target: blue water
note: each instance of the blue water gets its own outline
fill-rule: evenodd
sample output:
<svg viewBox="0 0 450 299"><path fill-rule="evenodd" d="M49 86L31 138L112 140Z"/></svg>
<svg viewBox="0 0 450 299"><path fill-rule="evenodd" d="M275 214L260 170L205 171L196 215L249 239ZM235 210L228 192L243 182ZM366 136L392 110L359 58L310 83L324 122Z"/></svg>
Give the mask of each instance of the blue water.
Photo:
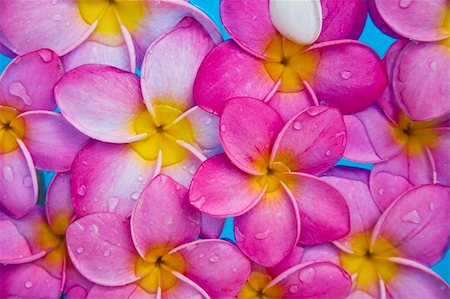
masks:
<svg viewBox="0 0 450 299"><path fill-rule="evenodd" d="M396 40L382 33L372 22L369 17L368 18L363 32L359 40L368 45L376 51L381 58L383 56L389 48ZM219 9L219 0L193 0L189 1L204 11L216 24L220 30L224 39L228 39L229 37L220 22ZM435 271L448 282L450 281L450 251L449 249L441 261L431 268ZM233 227L233 219L227 219L221 237L234 240ZM370 169L373 167L369 164L364 164L354 163L343 159L337 164ZM2 71L11 60L10 58L0 54L0 70ZM47 185L53 175L52 173L45 173L44 176Z"/></svg>

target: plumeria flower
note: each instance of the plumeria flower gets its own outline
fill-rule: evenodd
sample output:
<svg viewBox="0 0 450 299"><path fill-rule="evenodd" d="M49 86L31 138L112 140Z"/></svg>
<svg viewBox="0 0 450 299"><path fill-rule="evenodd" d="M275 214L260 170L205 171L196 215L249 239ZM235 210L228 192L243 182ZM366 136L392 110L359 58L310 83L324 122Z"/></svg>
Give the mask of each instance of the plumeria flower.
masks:
<svg viewBox="0 0 450 299"><path fill-rule="evenodd" d="M46 49L42 49L16 58L7 66L0 78L0 205L2 210L11 216L18 218L23 216L31 210L35 204L38 196L38 185L35 167L42 170L55 171L67 171L80 148L87 142L87 138L70 125L60 114L52 112L56 107L53 95L53 87L63 74L60 60L54 52Z"/></svg>
<svg viewBox="0 0 450 299"><path fill-rule="evenodd" d="M159 175L149 183L136 204L130 220L122 217L115 213L99 213L88 215L72 223L67 232L67 242L69 254L80 273L90 280L102 286L93 286L87 298L97 298L102 295L111 298L128 298L134 296L153 298L232 298L240 289L250 273L250 263L245 257L232 243L221 240L197 240L200 232L201 214L189 204L188 190L166 175Z"/></svg>
<svg viewBox="0 0 450 299"><path fill-rule="evenodd" d="M299 1L261 0L222 0L220 8L222 22L233 39L220 44L207 55L199 70L194 88L194 97L197 104L209 112L221 114L225 103L229 98L246 96L265 100L281 114L285 121L304 108L314 105L327 105L339 108L342 113L346 114L360 111L381 96L387 84L385 70L377 54L369 47L356 41L341 39L358 37L364 24L366 16L366 2L357 0L353 1L313 0Z"/></svg>
<svg viewBox="0 0 450 299"><path fill-rule="evenodd" d="M136 65L140 66L146 50L158 37L170 31L185 17L192 17L198 20L211 35L217 43L221 40L220 34L210 19L203 13L185 1L179 0L162 0L158 1L148 0L137 1L119 0L60 0L38 1L20 0L16 1L0 0L0 7L1 13L0 20L0 42L16 53L21 54L43 48L50 48L62 57L66 70L70 70L80 65L90 63L97 63L111 65L134 73Z"/></svg>
<svg viewBox="0 0 450 299"><path fill-rule="evenodd" d="M450 147L450 124L449 120L450 104L450 90L447 85L450 80L450 54L445 46L435 43L426 43L399 41L392 46L384 58L388 70L391 83L383 95L376 104L358 113L344 117L348 133L348 140L344 157L354 161L363 162L384 162L375 164L371 174L370 187L379 208L383 210L392 203L395 198L410 188L423 184L438 183L446 185L450 185L450 175L448 171L450 164L450 157L447 152Z"/></svg>
<svg viewBox="0 0 450 299"><path fill-rule="evenodd" d="M70 193L69 172L65 173L58 173L51 182L48 189L45 207L38 205L28 214L20 219L13 219L0 212L0 257L0 263L5 264L0 266L2 277L0 284L2 296L10 298L60 298L63 290L68 299L77 298L85 298L93 283L83 278L73 266L66 253L65 233L69 223L74 219Z"/></svg>
<svg viewBox="0 0 450 299"><path fill-rule="evenodd" d="M263 267L255 263L252 266L252 272L237 297L239 299L258 299L281 298L345 298L349 293L351 286L351 278L344 270L333 263L328 261L314 261L317 259L323 259L322 256L312 255L301 247L297 246L292 251L286 258L274 267L269 268ZM313 251L313 253L319 252L319 248ZM317 246L324 247L322 244Z"/></svg>
<svg viewBox="0 0 450 299"><path fill-rule="evenodd" d="M277 112L273 108L259 100L248 98L237 98L229 101L224 110L220 122L220 136L226 154L219 154L202 163L191 183L190 202L201 211L214 217L235 217L235 238L240 249L251 259L264 266L273 266L281 261L299 241L305 244L315 244L343 238L349 231L349 215L344 199L338 191L315 176L321 174L334 165L341 156L344 149L346 134L342 117L337 109L326 107L311 107L298 114L285 124Z"/></svg>
<svg viewBox="0 0 450 299"><path fill-rule="evenodd" d="M450 194L450 188L440 185L423 185L410 190L399 197L381 214L370 193L368 186L369 171L338 167L329 171L323 179L342 192L346 199L350 210L351 222L351 231L347 238L333 242L340 251L340 265L353 277L353 291L352 298L447 298L450 291L448 286L442 278L427 268L440 260L446 251L449 239L449 231L448 221L450 214L449 198Z"/></svg>
<svg viewBox="0 0 450 299"><path fill-rule="evenodd" d="M180 26L158 40L149 47L144 60L140 82L137 76L110 66L94 65L81 66L65 75L55 88L55 96L62 113L80 131L95 139L81 150L73 164L71 182L75 215L80 216L95 212L115 212L123 216L128 216L145 185L154 177L160 173L167 174L185 186L189 186L190 181L198 166L207 157L221 150L218 135L218 119L194 105L192 97L192 88L195 75L203 58L214 44L210 37L195 20L186 19Z"/></svg>
<svg viewBox="0 0 450 299"><path fill-rule="evenodd" d="M385 33L396 38L408 38L420 41L434 41L443 40L450 37L450 7L447 0L432 0L424 1L402 0L385 1L383 0L368 0L370 15L375 24Z"/></svg>

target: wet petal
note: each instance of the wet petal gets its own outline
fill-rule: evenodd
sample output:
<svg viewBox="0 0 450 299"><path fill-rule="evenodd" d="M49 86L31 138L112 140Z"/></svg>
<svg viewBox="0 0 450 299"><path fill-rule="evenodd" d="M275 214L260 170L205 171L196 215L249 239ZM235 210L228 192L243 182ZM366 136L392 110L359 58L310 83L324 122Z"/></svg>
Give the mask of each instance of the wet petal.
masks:
<svg viewBox="0 0 450 299"><path fill-rule="evenodd" d="M156 294L150 294L136 284L128 284L128 285L117 287L107 287L99 285L95 285L90 291L85 299L94 299L103 297L108 298L116 298L139 299L157 299Z"/></svg>
<svg viewBox="0 0 450 299"><path fill-rule="evenodd" d="M47 220L53 231L61 235L63 235L73 217L73 210L71 198L72 198L70 191L70 175L69 171L64 173L57 173L54 177L50 183L47 191L46 204L45 203Z"/></svg>
<svg viewBox="0 0 450 299"><path fill-rule="evenodd" d="M327 243L323 244L310 246L304 246L304 251L302 259L302 263L313 261L315 262L320 261L330 262L340 266L340 253L336 246L331 243Z"/></svg>
<svg viewBox="0 0 450 299"><path fill-rule="evenodd" d="M291 250L291 251L282 261L273 267L267 269L271 277L275 277L288 269L301 263L303 257L304 249L304 248L298 245Z"/></svg>
<svg viewBox="0 0 450 299"><path fill-rule="evenodd" d="M210 216L206 214L202 213L201 218L201 223L202 225L201 229L200 238L205 239L215 239L219 237L222 231L225 222L225 218L218 218Z"/></svg>
<svg viewBox="0 0 450 299"><path fill-rule="evenodd" d="M446 129L441 129L437 131L439 135L437 140L437 144L434 147L430 148L431 155L434 161L434 164L436 168L436 174L437 178L436 182L445 185L450 185L450 174L448 170L450 167L450 157L448 154L448 150L450 147L450 131L447 127Z"/></svg>
<svg viewBox="0 0 450 299"><path fill-rule="evenodd" d="M224 151L222 151L219 135L219 117L212 115L196 106L191 109L193 110L186 116L186 118L192 126L195 142L198 147L203 150L203 153L208 157Z"/></svg>
<svg viewBox="0 0 450 299"><path fill-rule="evenodd" d="M315 95L312 95L310 91L305 89L305 90L296 93L292 92L276 92L270 99L268 103L273 108L279 113L282 118L284 122L288 122L290 119L303 110L310 107L315 105Z"/></svg>
<svg viewBox="0 0 450 299"><path fill-rule="evenodd" d="M95 284L83 277L73 265L68 258L66 265L66 280L64 286L64 293L68 299L85 299L91 289Z"/></svg>

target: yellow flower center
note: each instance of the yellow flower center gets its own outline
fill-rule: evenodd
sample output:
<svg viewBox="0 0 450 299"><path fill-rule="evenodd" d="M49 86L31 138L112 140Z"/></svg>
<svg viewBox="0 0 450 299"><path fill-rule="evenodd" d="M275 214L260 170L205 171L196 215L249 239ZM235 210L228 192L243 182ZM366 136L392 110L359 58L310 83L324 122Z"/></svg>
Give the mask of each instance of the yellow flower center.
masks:
<svg viewBox="0 0 450 299"><path fill-rule="evenodd" d="M194 142L194 135L192 127L189 121L185 118L179 118L182 114L181 110L165 105L158 105L154 107L155 114L153 118L147 110L142 111L135 119L133 125L135 132L138 134L146 133L148 137L143 140L138 141L131 144L132 148L142 157L147 160L156 160L160 151L162 155L162 166L173 165L183 160L188 156L189 152L177 142L177 140L189 143Z"/></svg>
<svg viewBox="0 0 450 299"><path fill-rule="evenodd" d="M253 271L245 284L238 295L237 299L261 299L278 298L282 298L282 291L280 286L276 285L267 289L267 285L271 282L272 278L267 274L257 271Z"/></svg>
<svg viewBox="0 0 450 299"><path fill-rule="evenodd" d="M306 46L299 45L277 34L272 40L266 49L265 54L275 60L272 61L267 60L263 63L267 72L273 80L277 81L281 79L281 84L279 90L283 92L297 92L303 90L304 88L303 80L309 81L312 79L318 64L318 55L309 51L304 51Z"/></svg>
<svg viewBox="0 0 450 299"><path fill-rule="evenodd" d="M18 111L13 108L0 106L0 154L8 153L14 150L18 147L17 139L23 139L25 135L25 123L22 118L18 118Z"/></svg>
<svg viewBox="0 0 450 299"><path fill-rule="evenodd" d="M370 234L363 233L357 235L350 240L350 248L355 253L353 254L342 252L340 256L341 266L351 275L357 274L356 281L357 287L361 289L369 289L370 287L378 285L380 277L386 283L390 281L396 274L398 270L398 267L395 263L388 261L388 258L398 256L398 250L393 247L387 240L378 237L376 241L372 246L370 243Z"/></svg>
<svg viewBox="0 0 450 299"><path fill-rule="evenodd" d="M135 265L135 274L142 277L138 283L140 287L150 293L156 293L159 286L163 292L175 286L178 281L178 279L170 272L175 271L180 273L184 273L186 266L185 262L181 254L177 253L169 254L170 248L164 247L156 248L147 253L145 259L138 258Z"/></svg>
<svg viewBox="0 0 450 299"><path fill-rule="evenodd" d="M270 193L278 190L281 188L282 174L286 173L290 171L289 168L282 163L280 162L275 162L273 163L269 167L268 166L265 174L261 176L258 176L257 179L258 183L263 187L267 185L266 193Z"/></svg>

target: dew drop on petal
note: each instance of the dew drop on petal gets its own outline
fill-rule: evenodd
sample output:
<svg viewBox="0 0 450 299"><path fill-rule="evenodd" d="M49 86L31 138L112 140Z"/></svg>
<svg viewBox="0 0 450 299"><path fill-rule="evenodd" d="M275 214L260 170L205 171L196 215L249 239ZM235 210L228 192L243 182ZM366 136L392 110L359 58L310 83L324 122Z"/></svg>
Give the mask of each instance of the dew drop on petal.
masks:
<svg viewBox="0 0 450 299"><path fill-rule="evenodd" d="M411 5L412 1L413 0L400 0L399 4L400 8L407 8Z"/></svg>
<svg viewBox="0 0 450 299"><path fill-rule="evenodd" d="M7 182L12 182L14 179L14 172L11 166L7 165L5 165L2 170L4 180Z"/></svg>
<svg viewBox="0 0 450 299"><path fill-rule="evenodd" d="M190 168L189 166L188 172L193 175L194 175L196 171L196 167L195 166L191 166Z"/></svg>
<svg viewBox="0 0 450 299"><path fill-rule="evenodd" d="M58 14L56 14L52 16L52 20L54 21L58 21L57 22L62 20L62 16Z"/></svg>
<svg viewBox="0 0 450 299"><path fill-rule="evenodd" d="M208 117L208 118L205 119L204 123L207 125L211 123L212 121L212 119Z"/></svg>
<svg viewBox="0 0 450 299"><path fill-rule="evenodd" d="M86 192L86 187L83 185L82 185L78 187L77 190L77 194L81 196L85 196Z"/></svg>
<svg viewBox="0 0 450 299"><path fill-rule="evenodd" d="M88 164L88 162L86 161L81 161L81 163L82 165L87 166Z"/></svg>
<svg viewBox="0 0 450 299"><path fill-rule="evenodd" d="M138 179L139 182L143 182L144 181L144 177L141 175L139 175L137 179Z"/></svg>
<svg viewBox="0 0 450 299"><path fill-rule="evenodd" d="M232 270L233 273L235 273L239 270L238 269L237 267L233 267Z"/></svg>
<svg viewBox="0 0 450 299"><path fill-rule="evenodd" d="M292 285L291 287L290 285L289 291L294 294L298 292L298 288L299 289L297 285Z"/></svg>
<svg viewBox="0 0 450 299"><path fill-rule="evenodd" d="M226 130L226 129L225 125L222 124L220 128L221 132L225 132Z"/></svg>
<svg viewBox="0 0 450 299"><path fill-rule="evenodd" d="M93 234L97 234L99 233L99 229L97 225L96 224L92 224L89 229Z"/></svg>
<svg viewBox="0 0 450 299"><path fill-rule="evenodd" d="M51 61L53 57L53 55L51 51L47 49L43 49L38 52L42 60L47 63Z"/></svg>
<svg viewBox="0 0 450 299"><path fill-rule="evenodd" d="M106 249L103 254L104 257L109 257L111 253L109 249Z"/></svg>
<svg viewBox="0 0 450 299"><path fill-rule="evenodd" d="M82 247L78 247L76 250L77 253L80 254L84 252L84 248Z"/></svg>
<svg viewBox="0 0 450 299"><path fill-rule="evenodd" d="M135 192L131 194L131 198L135 200L139 199L140 193L139 192Z"/></svg>
<svg viewBox="0 0 450 299"><path fill-rule="evenodd" d="M29 289L33 287L33 283L30 281L26 281L24 285L25 287L25 288Z"/></svg>
<svg viewBox="0 0 450 299"><path fill-rule="evenodd" d="M113 212L115 211L117 207L119 202L119 198L117 197L111 197L107 200L108 212Z"/></svg>
<svg viewBox="0 0 450 299"><path fill-rule="evenodd" d="M299 122L294 122L293 128L296 130L298 130L302 129L302 124Z"/></svg>
<svg viewBox="0 0 450 299"><path fill-rule="evenodd" d="M429 205L429 207L431 211L435 211L435 205L432 201Z"/></svg>
<svg viewBox="0 0 450 299"><path fill-rule="evenodd" d="M28 94L27 93L25 86L21 83L16 81L16 82L11 83L9 86L9 91L11 95L21 98L26 105L30 105L32 104L32 100Z"/></svg>
<svg viewBox="0 0 450 299"><path fill-rule="evenodd" d="M220 259L216 254L212 253L211 253L209 258L210 262L215 263L217 263Z"/></svg>
<svg viewBox="0 0 450 299"><path fill-rule="evenodd" d="M255 234L255 239L260 240L266 239L271 233L273 231L269 229L262 232Z"/></svg>
<svg viewBox="0 0 450 299"><path fill-rule="evenodd" d="M403 215L401 219L405 222L409 222L413 223L418 224L422 221L421 217L417 210L414 210L410 212L404 215Z"/></svg>
<svg viewBox="0 0 450 299"><path fill-rule="evenodd" d="M435 61L431 61L430 64L430 69L433 71L437 71L438 67L437 62Z"/></svg>
<svg viewBox="0 0 450 299"><path fill-rule="evenodd" d="M381 188L378 190L378 194L381 196L383 196L384 192L384 190L385 189Z"/></svg>
<svg viewBox="0 0 450 299"><path fill-rule="evenodd" d="M331 151L329 150L328 149L325 153L326 156L330 156L331 155Z"/></svg>
<svg viewBox="0 0 450 299"><path fill-rule="evenodd" d="M181 190L181 187L178 183L175 188L178 192L179 191Z"/></svg>
<svg viewBox="0 0 450 299"><path fill-rule="evenodd" d="M345 80L348 80L351 76L351 72L349 71L341 71L340 73L341 77Z"/></svg>
<svg viewBox="0 0 450 299"><path fill-rule="evenodd" d="M203 206L206 201L206 197L201 197L197 199L190 202L195 206L195 207L200 208Z"/></svg>
<svg viewBox="0 0 450 299"><path fill-rule="evenodd" d="M313 281L315 274L315 270L311 267L308 268L303 270L299 273L299 280L304 283L309 283Z"/></svg>
<svg viewBox="0 0 450 299"><path fill-rule="evenodd" d="M29 176L25 176L23 179L23 185L26 187L31 187L32 185L32 178Z"/></svg>

